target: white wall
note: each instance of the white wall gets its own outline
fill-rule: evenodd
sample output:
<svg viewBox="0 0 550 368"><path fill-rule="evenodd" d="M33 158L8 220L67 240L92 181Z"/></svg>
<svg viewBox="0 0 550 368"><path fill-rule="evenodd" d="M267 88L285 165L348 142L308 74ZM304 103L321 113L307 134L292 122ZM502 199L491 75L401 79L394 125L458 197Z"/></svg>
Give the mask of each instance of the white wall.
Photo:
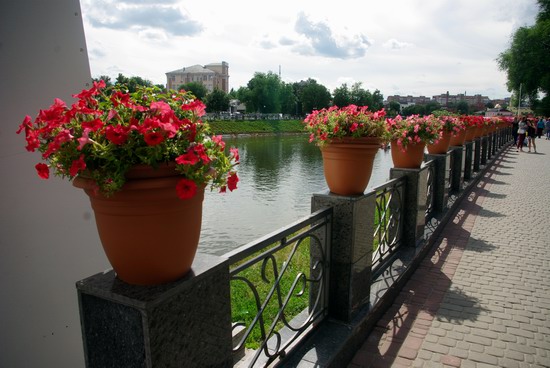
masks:
<svg viewBox="0 0 550 368"><path fill-rule="evenodd" d="M39 160L39 153L30 154L25 149L24 137L14 134L26 114L34 118L40 108L48 108L56 96L72 104L71 95L89 86L91 79L80 9L79 0L0 0L0 291L0 367L67 367L76 368L84 366L83 352L75 282L109 267L100 245L89 203L87 197L68 182L57 178L44 181L36 176L34 166Z"/></svg>

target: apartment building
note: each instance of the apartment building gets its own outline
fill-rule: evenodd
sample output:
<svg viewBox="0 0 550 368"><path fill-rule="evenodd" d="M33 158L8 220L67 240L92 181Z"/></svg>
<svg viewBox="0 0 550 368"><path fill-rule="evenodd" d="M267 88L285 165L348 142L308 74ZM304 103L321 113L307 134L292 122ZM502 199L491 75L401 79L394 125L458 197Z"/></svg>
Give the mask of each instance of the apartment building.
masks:
<svg viewBox="0 0 550 368"><path fill-rule="evenodd" d="M465 101L468 105L480 108L484 108L486 104L491 101L489 97L480 95L479 94L473 95L460 94L452 95L447 91L445 94L441 94L436 96L433 96L433 100L437 102L442 106L456 105L461 101Z"/></svg>
<svg viewBox="0 0 550 368"><path fill-rule="evenodd" d="M217 89L227 93L229 92L229 66L227 62L223 61L220 63L213 63L202 66L203 65L195 65L165 73L167 78L167 89L177 89L180 85L192 82L197 82L203 84L210 93L215 89Z"/></svg>
<svg viewBox="0 0 550 368"><path fill-rule="evenodd" d="M426 104L430 102L431 98L424 96L415 96L407 95L409 96L392 95L394 96L389 96L387 97L387 101L388 103L393 101L397 102L402 105L403 105Z"/></svg>

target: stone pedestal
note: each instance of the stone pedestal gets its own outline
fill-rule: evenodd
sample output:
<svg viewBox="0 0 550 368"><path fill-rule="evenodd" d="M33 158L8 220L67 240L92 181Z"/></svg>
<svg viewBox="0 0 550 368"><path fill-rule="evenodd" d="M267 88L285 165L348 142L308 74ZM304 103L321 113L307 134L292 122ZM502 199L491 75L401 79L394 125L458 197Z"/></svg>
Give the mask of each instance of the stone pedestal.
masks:
<svg viewBox="0 0 550 368"><path fill-rule="evenodd" d="M329 305L329 316L347 322L351 321L362 308L369 303L370 297L374 227L374 216L376 209L376 192L371 192L366 195L349 197L330 194L314 194L312 198L312 212L328 207L333 207L333 222L331 238L331 249Z"/></svg>
<svg viewBox="0 0 550 368"><path fill-rule="evenodd" d="M455 146L451 148L451 153L452 157L451 162L451 191L455 192L459 192L462 188L464 177L463 178L464 158L464 150L463 146Z"/></svg>
<svg viewBox="0 0 550 368"><path fill-rule="evenodd" d="M473 158L473 145L474 145L473 141L469 141L471 142L465 142L464 147L464 180L469 180L472 178Z"/></svg>
<svg viewBox="0 0 550 368"><path fill-rule="evenodd" d="M476 172L480 171L481 153L481 139L482 138L478 137L473 140L474 145L474 151L473 170Z"/></svg>
<svg viewBox="0 0 550 368"><path fill-rule="evenodd" d="M480 160L481 165L486 165L488 157L488 137L486 136L482 136L481 139L481 162Z"/></svg>
<svg viewBox="0 0 550 368"><path fill-rule="evenodd" d="M412 169L390 168L390 179L399 178L405 176L406 178L405 202L403 216L403 241L405 246L416 246L420 240L424 238L425 219L427 200L427 191L428 171L427 166L419 169Z"/></svg>
<svg viewBox="0 0 550 368"><path fill-rule="evenodd" d="M217 257L198 253L191 272L181 280L168 284L157 286L134 286L125 283L116 278L113 271L98 274L77 282L86 367L91 368L118 367L132 368L175 367L233 367L232 352L231 317L229 283L229 273L227 260Z"/></svg>
<svg viewBox="0 0 550 368"><path fill-rule="evenodd" d="M445 211L447 207L448 201L450 177L450 164L451 160L450 151L445 154L426 154L426 161L433 160L434 170L434 177L432 182L433 190L433 208L434 212L441 213Z"/></svg>

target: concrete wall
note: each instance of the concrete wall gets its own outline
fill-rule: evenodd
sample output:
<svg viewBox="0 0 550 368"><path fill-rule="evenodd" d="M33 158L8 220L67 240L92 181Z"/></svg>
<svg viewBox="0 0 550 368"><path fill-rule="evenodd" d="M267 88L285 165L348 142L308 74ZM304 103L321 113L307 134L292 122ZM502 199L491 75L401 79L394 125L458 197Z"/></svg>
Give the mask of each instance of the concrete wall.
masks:
<svg viewBox="0 0 550 368"><path fill-rule="evenodd" d="M101 248L87 197L67 181L56 178L44 181L37 177L33 166L39 161L39 154L26 152L24 137L14 134L26 114L35 117L40 108L48 108L56 96L72 104L71 95L87 87L91 80L79 0L9 0L0 2L0 236L0 367L84 367L84 361L75 282L109 266Z"/></svg>

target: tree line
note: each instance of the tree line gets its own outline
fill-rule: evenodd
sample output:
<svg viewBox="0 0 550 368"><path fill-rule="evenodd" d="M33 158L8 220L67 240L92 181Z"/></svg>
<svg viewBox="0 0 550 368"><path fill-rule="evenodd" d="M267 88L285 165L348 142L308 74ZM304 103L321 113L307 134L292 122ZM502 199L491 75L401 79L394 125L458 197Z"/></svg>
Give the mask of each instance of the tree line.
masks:
<svg viewBox="0 0 550 368"><path fill-rule="evenodd" d="M324 86L311 78L299 82L287 83L281 80L278 75L271 71L266 73L256 72L251 80L244 86L226 93L217 89L210 93L201 82L192 82L180 85L177 89L184 89L193 93L195 97L203 101L207 107L207 112L214 113L229 111L230 101L234 99L238 100L246 106L246 113L273 114L280 114L294 116L303 116L314 110L328 107L333 105L342 106L353 104L360 106L367 106L374 111L381 109L383 105L383 96L378 89L372 92L363 88L360 82L354 83L351 87L344 83L332 93ZM125 84L130 92L134 92L137 86L154 86L153 82L140 77L128 77L120 74L113 82L109 76L102 75L93 80L104 80L107 86ZM165 86L161 84L156 84L160 89L164 90Z"/></svg>

